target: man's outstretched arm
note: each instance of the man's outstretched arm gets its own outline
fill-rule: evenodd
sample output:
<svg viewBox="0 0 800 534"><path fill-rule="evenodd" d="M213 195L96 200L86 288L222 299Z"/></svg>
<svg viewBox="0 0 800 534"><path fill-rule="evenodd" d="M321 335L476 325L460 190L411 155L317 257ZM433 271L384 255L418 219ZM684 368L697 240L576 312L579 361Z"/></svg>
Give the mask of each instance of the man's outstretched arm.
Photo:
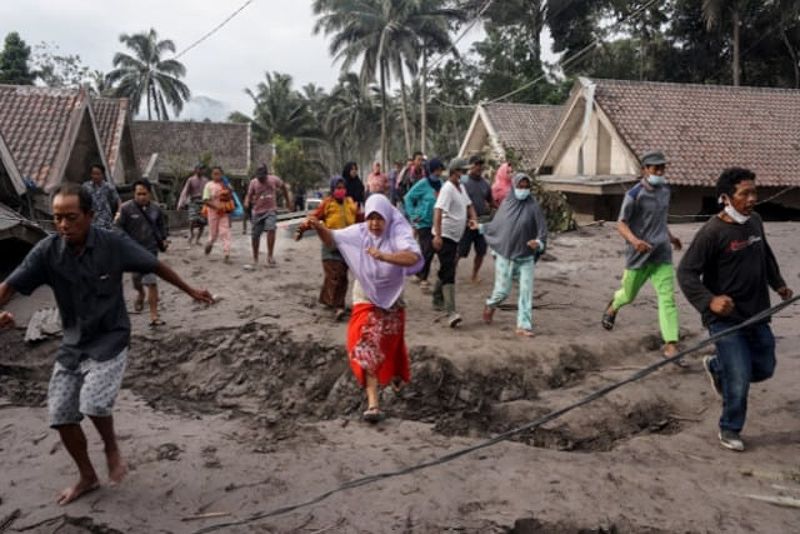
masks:
<svg viewBox="0 0 800 534"><path fill-rule="evenodd" d="M0 308L9 302L15 292L14 288L5 282L1 282L0 285ZM11 313L0 309L0 328L10 328L14 326L14 317Z"/></svg>
<svg viewBox="0 0 800 534"><path fill-rule="evenodd" d="M206 289L199 289L192 287L187 283L171 268L163 262L159 260L157 268L153 271L159 277L185 292L195 300L209 304L213 304L214 300L211 294Z"/></svg>

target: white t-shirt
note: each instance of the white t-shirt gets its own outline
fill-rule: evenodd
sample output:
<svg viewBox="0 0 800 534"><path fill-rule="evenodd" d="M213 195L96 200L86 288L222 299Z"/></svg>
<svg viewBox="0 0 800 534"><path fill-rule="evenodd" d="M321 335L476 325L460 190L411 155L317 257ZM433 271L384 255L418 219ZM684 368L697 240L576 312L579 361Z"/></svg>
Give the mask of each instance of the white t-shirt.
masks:
<svg viewBox="0 0 800 534"><path fill-rule="evenodd" d="M467 209L472 203L463 186L457 186L448 180L442 186L434 207L442 210L442 222L441 227L442 233L441 237L450 239L454 241L459 241L465 232L468 218L468 213Z"/></svg>

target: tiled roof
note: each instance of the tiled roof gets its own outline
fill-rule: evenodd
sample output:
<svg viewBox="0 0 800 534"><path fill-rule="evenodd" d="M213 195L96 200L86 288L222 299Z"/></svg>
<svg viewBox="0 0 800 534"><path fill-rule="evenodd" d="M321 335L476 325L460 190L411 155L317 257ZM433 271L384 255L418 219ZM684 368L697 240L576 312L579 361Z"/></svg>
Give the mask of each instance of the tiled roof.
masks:
<svg viewBox="0 0 800 534"><path fill-rule="evenodd" d="M663 150L670 163L667 173L671 183L679 185L712 186L723 168L741 166L753 169L760 185L779 186L800 185L800 90L604 80L593 80L596 85L595 99L631 150L638 155L653 149Z"/></svg>
<svg viewBox="0 0 800 534"><path fill-rule="evenodd" d="M483 106L490 122L497 135L499 142L506 147L512 148L517 155L521 157L522 168L531 169L536 166L542 154L551 135L557 126L563 110L563 106L517 104L513 103L494 103Z"/></svg>
<svg viewBox="0 0 800 534"><path fill-rule="evenodd" d="M137 157L158 153L163 169L170 170L170 166L179 165L188 170L207 153L211 154L213 164L222 166L228 173L243 175L248 172L250 164L250 124L182 121L132 121L132 128Z"/></svg>
<svg viewBox="0 0 800 534"><path fill-rule="evenodd" d="M66 153L59 153L63 146L66 151L66 143L71 142L70 135L74 130L70 128L71 123L81 116L78 112L86 101L86 93L78 90L44 88L31 86L22 86L0 85L0 129L23 177L31 178L40 188L53 184L48 184L52 169L57 167L59 158L66 158Z"/></svg>
<svg viewBox="0 0 800 534"><path fill-rule="evenodd" d="M127 98L94 98L91 102L98 134L100 138L109 168L114 168L120 156L119 151L129 107L129 102Z"/></svg>
<svg viewBox="0 0 800 534"><path fill-rule="evenodd" d="M4 180L0 185L0 195L7 194L12 194L21 195L25 192L26 188L10 150L1 132L0 133L0 180Z"/></svg>

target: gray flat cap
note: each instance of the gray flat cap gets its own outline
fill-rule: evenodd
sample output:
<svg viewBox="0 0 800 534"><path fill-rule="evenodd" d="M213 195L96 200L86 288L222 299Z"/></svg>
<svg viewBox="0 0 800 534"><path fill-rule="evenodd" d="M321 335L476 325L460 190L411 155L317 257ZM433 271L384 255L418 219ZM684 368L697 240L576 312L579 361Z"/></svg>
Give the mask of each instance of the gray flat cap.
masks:
<svg viewBox="0 0 800 534"><path fill-rule="evenodd" d="M469 164L467 160L462 158L454 158L449 162L448 167L448 172L453 172L451 171L458 170L465 171L469 168Z"/></svg>
<svg viewBox="0 0 800 534"><path fill-rule="evenodd" d="M649 166L666 165L667 161L662 151L649 151L642 155L641 160L641 167Z"/></svg>

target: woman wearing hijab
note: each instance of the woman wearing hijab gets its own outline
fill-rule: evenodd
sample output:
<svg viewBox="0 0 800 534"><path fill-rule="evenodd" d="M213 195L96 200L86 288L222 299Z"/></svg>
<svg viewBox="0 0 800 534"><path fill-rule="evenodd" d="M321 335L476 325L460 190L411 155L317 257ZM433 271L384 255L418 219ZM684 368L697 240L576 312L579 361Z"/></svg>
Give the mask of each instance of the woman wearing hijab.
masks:
<svg viewBox="0 0 800 534"><path fill-rule="evenodd" d="M533 337L532 306L534 271L535 263L546 247L547 227L545 216L538 203L531 194L531 179L523 173L518 173L513 178L513 192L507 195L490 223L477 225L495 254L495 278L494 289L484 308L483 319L488 325L492 322L494 311L510 294L515 273L519 273L519 293L516 334L522 336Z"/></svg>
<svg viewBox="0 0 800 534"><path fill-rule="evenodd" d="M491 188L492 196L495 206L499 207L502 202L506 197L512 188L512 182L513 170L510 163L503 163L498 169L496 173L494 182Z"/></svg>
<svg viewBox="0 0 800 534"><path fill-rule="evenodd" d="M385 417L379 406L378 388L390 384L396 389L410 380L410 364L404 339L405 317L405 305L402 297L405 277L419 271L424 261L411 227L401 213L382 195L374 195L368 199L365 208L366 221L340 230L331 230L314 217L309 217L307 224L315 229L324 244L337 247L355 277L353 292L353 310L348 327L347 346L351 369L359 383L366 389L368 407L363 416L366 421L376 423Z"/></svg>
<svg viewBox="0 0 800 534"><path fill-rule="evenodd" d="M358 174L358 167L356 163L351 161L345 164L342 174L346 184L347 196L353 199L359 207L363 206L365 201L365 187Z"/></svg>
<svg viewBox="0 0 800 534"><path fill-rule="evenodd" d="M323 243L321 255L324 273L324 280L319 299L322 304L334 309L336 320L341 320L345 314L345 300L348 287L348 269L344 259L335 246L329 246ZM355 224L357 220L357 204L347 195L344 177L336 176L330 179L330 194L311 215L329 230L339 230ZM311 228L311 224L307 220L298 227L296 240L300 239L305 231Z"/></svg>

